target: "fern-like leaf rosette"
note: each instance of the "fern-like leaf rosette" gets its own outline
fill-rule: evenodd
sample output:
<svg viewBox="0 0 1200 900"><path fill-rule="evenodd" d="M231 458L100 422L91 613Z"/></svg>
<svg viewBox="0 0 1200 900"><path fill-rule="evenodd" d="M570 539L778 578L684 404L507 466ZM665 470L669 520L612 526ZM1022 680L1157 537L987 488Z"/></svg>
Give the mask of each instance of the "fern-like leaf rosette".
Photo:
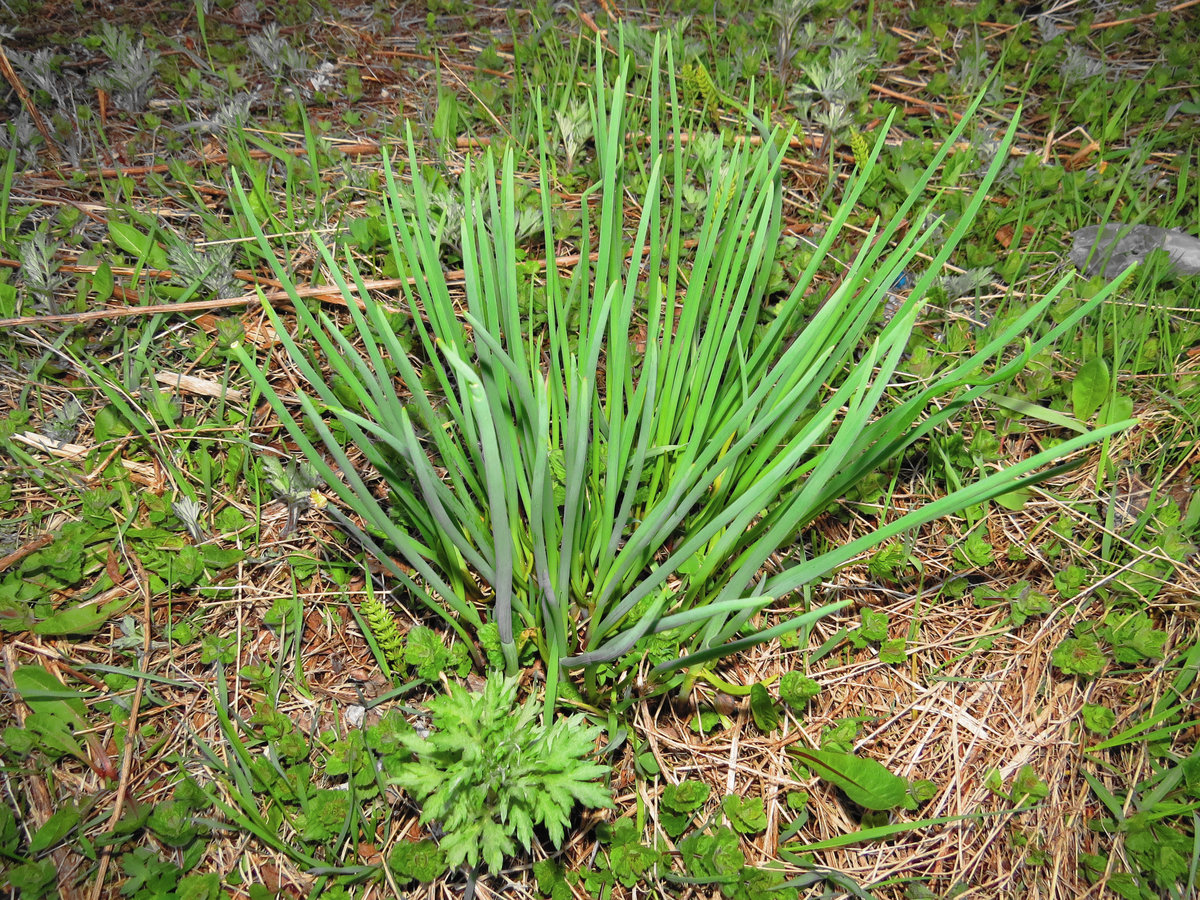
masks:
<svg viewBox="0 0 1200 900"><path fill-rule="evenodd" d="M534 696L516 706L517 679L490 678L482 693L471 693L458 684L450 684L449 693L430 702L433 730L425 739L411 733L400 738L418 759L402 766L392 779L422 804L421 824L437 823L444 833L441 845L450 866L479 864L480 856L493 873L501 868L504 858L515 853L518 844L527 851L532 847L534 827L544 826L555 848L561 847L571 812L577 803L591 808L612 806L609 789L596 781L606 775L609 768L588 760L601 729L587 725L582 715L560 718L548 724L541 721L542 705Z"/></svg>

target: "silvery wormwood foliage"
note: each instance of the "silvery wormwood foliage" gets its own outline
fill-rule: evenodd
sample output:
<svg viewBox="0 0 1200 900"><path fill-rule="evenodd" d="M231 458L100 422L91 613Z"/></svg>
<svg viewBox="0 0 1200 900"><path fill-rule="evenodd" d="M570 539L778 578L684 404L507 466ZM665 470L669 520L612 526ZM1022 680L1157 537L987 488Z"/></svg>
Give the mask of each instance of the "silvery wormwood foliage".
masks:
<svg viewBox="0 0 1200 900"><path fill-rule="evenodd" d="M82 80L71 73L62 71L61 64L64 58L46 48L27 55L15 49L7 49L7 53L11 62L29 89L35 104L42 110L52 106L51 126L56 144L65 162L77 168L81 163L85 139L83 130L75 126L79 119L77 111L81 94ZM24 161L35 163L42 138L30 117L23 111L13 124L12 132L5 136L4 147L17 147Z"/></svg>
<svg viewBox="0 0 1200 900"><path fill-rule="evenodd" d="M963 48L958 60L950 73L950 81L961 94L974 94L988 78L992 68L985 44L977 34L973 41Z"/></svg>
<svg viewBox="0 0 1200 900"><path fill-rule="evenodd" d="M20 155L22 163L26 165L33 165L37 159L38 147L41 136L29 115L23 111L10 123L9 128L0 130L0 147L7 151L15 147Z"/></svg>
<svg viewBox="0 0 1200 900"><path fill-rule="evenodd" d="M208 291L218 297L236 296L241 291L233 274L233 263L234 246L230 244L215 244L203 250L186 243L178 243L169 247L167 253L176 281L186 286L199 282Z"/></svg>
<svg viewBox="0 0 1200 900"><path fill-rule="evenodd" d="M575 156L584 145L593 135L593 127L589 110L586 104L572 99L564 109L555 111L555 121L558 129L560 142L565 158L565 168L569 171L573 166Z"/></svg>
<svg viewBox="0 0 1200 900"><path fill-rule="evenodd" d="M427 179L419 173L414 173L414 179L419 178L431 214L429 218L430 236L441 246L461 251L460 240L463 217L467 208L479 209L483 206L484 189L480 187L473 188L473 199L469 202L463 192L462 185L451 186L436 180ZM523 203L519 201L511 230L517 244L542 231L542 217L540 208L535 203ZM402 206L406 213L414 216L417 208L414 189L408 189L400 198ZM485 215L490 231L491 219L489 210Z"/></svg>
<svg viewBox="0 0 1200 900"><path fill-rule="evenodd" d="M1106 71L1105 63L1101 60L1091 58L1079 47L1075 45L1069 45L1066 49L1066 56L1060 66L1060 73L1064 86L1087 80L1098 75L1103 75Z"/></svg>
<svg viewBox="0 0 1200 900"><path fill-rule="evenodd" d="M53 251L45 234L39 231L30 236L20 247L21 273L25 285L34 299L34 307L45 310L53 307L55 291L64 283L65 278L57 274L59 264L53 257Z"/></svg>
<svg viewBox="0 0 1200 900"><path fill-rule="evenodd" d="M776 43L777 63L781 74L800 48L794 41L798 27L811 10L818 4L819 0L776 0L767 14L776 25Z"/></svg>
<svg viewBox="0 0 1200 900"><path fill-rule="evenodd" d="M874 62L874 54L855 45L832 50L825 64L814 62L806 64L805 70L812 85L811 89L800 88L792 94L800 118L808 118L824 127L831 133L837 132L853 119L849 106L861 97L861 84Z"/></svg>
<svg viewBox="0 0 1200 900"><path fill-rule="evenodd" d="M193 121L173 126L180 131L195 131L205 134L219 134L232 127L236 127L247 118L251 105L256 97L247 92L239 92L221 103L210 118L198 117Z"/></svg>
<svg viewBox="0 0 1200 900"><path fill-rule="evenodd" d="M56 411L53 417L44 423L41 431L46 438L59 443L68 443L74 440L78 434L80 422L85 414L82 405L72 396L61 408Z"/></svg>
<svg viewBox="0 0 1200 900"><path fill-rule="evenodd" d="M675 60L691 59L707 51L702 43L686 36L692 20L692 16L684 15L672 22L654 30L647 27L628 27L622 30L625 47L641 65L648 65L654 57L656 42L663 59L666 55L668 44Z"/></svg>
<svg viewBox="0 0 1200 900"><path fill-rule="evenodd" d="M804 67L805 73L812 84L812 88L800 88L795 92L810 105L815 98L829 104L840 103L844 104L858 97L861 92L860 85L863 77L874 62L874 55L868 50L852 45L833 49L825 63L815 61L807 62Z"/></svg>
<svg viewBox="0 0 1200 900"><path fill-rule="evenodd" d="M265 71L276 81L305 68L305 62L301 54L287 42L286 38L282 36L278 24L272 23L263 30L261 34L248 36L247 43L251 52Z"/></svg>
<svg viewBox="0 0 1200 900"><path fill-rule="evenodd" d="M54 52L48 49L38 50L31 54L26 54L14 49L8 49L7 54L14 67L32 90L35 102L41 103L48 98L59 111L68 111L74 109L74 87L70 79L62 73L59 60ZM38 97L39 91L46 97Z"/></svg>
<svg viewBox="0 0 1200 900"><path fill-rule="evenodd" d="M1044 43L1048 43L1056 38L1062 33L1052 17L1044 13L1037 16L1035 20L1039 33L1040 40Z"/></svg>
<svg viewBox="0 0 1200 900"><path fill-rule="evenodd" d="M196 500L187 496L182 496L172 503L172 509L193 540L197 542L205 540L201 523L202 508Z"/></svg>
<svg viewBox="0 0 1200 900"><path fill-rule="evenodd" d="M101 25L101 48L111 63L99 74L93 78L93 84L109 93L115 106L127 112L140 112L146 108L155 75L155 67L159 58L159 52L146 49L145 39L140 36L134 41L128 31L106 22Z"/></svg>
<svg viewBox="0 0 1200 900"><path fill-rule="evenodd" d="M950 301L973 296L979 289L989 286L995 279L995 272L989 267L981 267L966 270L960 273L955 273L939 276L934 284L943 290Z"/></svg>

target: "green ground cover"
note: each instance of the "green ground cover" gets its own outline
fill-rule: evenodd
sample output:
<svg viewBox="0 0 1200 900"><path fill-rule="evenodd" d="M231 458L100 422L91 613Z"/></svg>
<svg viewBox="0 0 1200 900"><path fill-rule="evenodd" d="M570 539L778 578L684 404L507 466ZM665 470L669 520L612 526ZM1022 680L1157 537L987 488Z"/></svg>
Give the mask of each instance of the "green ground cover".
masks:
<svg viewBox="0 0 1200 900"><path fill-rule="evenodd" d="M1106 221L1197 231L1198 19L1194 8L810 3L496 9L449 0L410 7L307 5L281 10L231 1L116 12L104 23L57 4L6 3L16 25L0 37L6 123L0 162L0 774L0 886L22 897L518 896L523 897L1188 897L1200 868L1196 576L1200 305L1196 283L1158 253L1128 272L1088 277L1068 261L1072 231Z"/></svg>

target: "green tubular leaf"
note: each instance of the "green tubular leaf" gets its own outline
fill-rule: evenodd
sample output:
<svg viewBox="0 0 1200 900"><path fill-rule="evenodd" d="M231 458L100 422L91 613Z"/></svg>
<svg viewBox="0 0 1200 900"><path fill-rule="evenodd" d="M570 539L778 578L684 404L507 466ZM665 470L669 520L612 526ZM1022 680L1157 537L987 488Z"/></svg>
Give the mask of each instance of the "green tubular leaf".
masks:
<svg viewBox="0 0 1200 900"><path fill-rule="evenodd" d="M578 655L564 658L561 663L566 667L575 668L603 662L608 662L618 658L631 650L638 640L652 632L670 597L669 592L663 591L635 626L617 635L595 649ZM591 633L602 635L606 633L607 629L598 629Z"/></svg>
<svg viewBox="0 0 1200 900"><path fill-rule="evenodd" d="M740 521L744 524L766 505L770 495L778 490L769 470L758 483L757 490L747 494L725 508L720 517L694 530L664 562L660 564L614 607L606 613L599 626L601 632L610 628L657 585L669 577L682 562L689 558L724 528L735 530ZM785 471L797 462L833 419L841 404L831 399L819 418L789 447L780 453L774 467L777 471ZM705 490L709 481L701 480L686 496L676 501L669 497L662 509L662 514L671 516L660 530L670 533ZM869 376L869 369L863 368L860 378ZM753 437L751 432L739 444L748 442ZM642 528L651 524L649 517ZM647 544L651 542L652 535L647 535ZM773 546L766 555L775 550Z"/></svg>
<svg viewBox="0 0 1200 900"><path fill-rule="evenodd" d="M301 395L301 404L341 473L341 478L318 452L292 417L265 377L249 357L244 348L239 345L231 349L286 427L306 458L338 496L395 544L407 560L458 614L474 624L479 622L473 607L461 601L427 562L424 550L394 524L380 506L367 486L357 474L349 460L323 422L311 400ZM465 637L466 633L458 619L448 614L436 599L410 579L364 534L355 527L352 532L393 574L398 576L414 593ZM342 526L354 525L342 516Z"/></svg>
<svg viewBox="0 0 1200 900"><path fill-rule="evenodd" d="M305 456L316 468L326 482L345 502L362 515L401 550L407 560L459 616L474 624L479 621L473 607L462 602L429 565L422 550L394 524L359 477L310 400L301 394L301 404L330 454L341 470L341 479L316 451L262 373L239 343L231 349L298 444ZM321 331L299 299L292 284L271 252L265 235L249 211L248 204L239 182L235 179L235 190L253 232L279 279L292 297L297 313L318 335ZM440 614L466 639L467 634L456 617L447 615L441 604L426 591L421 589L389 560L368 538L368 548L429 606ZM286 348L299 365L305 357L265 299L262 304ZM319 374L309 366L311 383L320 390L325 386ZM327 389L327 399L334 399ZM368 537L359 532L359 539Z"/></svg>
<svg viewBox="0 0 1200 900"><path fill-rule="evenodd" d="M650 679L656 679L675 671L701 666L715 659L736 653L755 645L806 628L822 618L849 606L852 601L840 601L816 608L772 627L761 630L743 638L718 646L705 649L656 666L650 673ZM768 603L778 599L778 594L764 598Z"/></svg>
<svg viewBox="0 0 1200 900"><path fill-rule="evenodd" d="M592 382L585 377L577 375L574 383L577 400L570 405L563 442L566 457L565 500L563 508L561 540L559 551L559 565L555 591L557 595L565 600L570 587L571 567L577 557L577 535L580 529L583 512L582 500L586 475L586 457L590 440L589 436L592 388ZM579 397L586 397L589 402L579 402Z"/></svg>
<svg viewBox="0 0 1200 900"><path fill-rule="evenodd" d="M428 458L420 447L406 411L401 410L399 428L393 431L341 407L337 406L327 408L343 422L357 426L412 462L411 473L416 478L425 507L437 525L430 537L445 540L447 546L453 546L488 581L495 577L493 563L480 553L494 554L489 535L477 528L471 527L482 514L478 511L468 509L460 503L456 494L441 481ZM467 526L467 534L462 531L460 524Z"/></svg>
<svg viewBox="0 0 1200 900"><path fill-rule="evenodd" d="M814 578L818 578L870 548L899 534L969 506L984 502L999 495L1038 481L1042 476L1030 473L1137 424L1133 419L1098 429L1090 434L1071 439L1002 471L986 477L885 525L876 531L826 554L800 564L770 579L768 592L778 596L789 593Z"/></svg>
<svg viewBox="0 0 1200 900"><path fill-rule="evenodd" d="M516 653L512 627L513 559L512 533L509 521L508 501L505 492L495 425L482 382L476 373L446 344L441 349L465 385L478 420L488 495L488 505L493 528L494 556L494 575L490 583L495 592L494 613L510 675L516 666Z"/></svg>

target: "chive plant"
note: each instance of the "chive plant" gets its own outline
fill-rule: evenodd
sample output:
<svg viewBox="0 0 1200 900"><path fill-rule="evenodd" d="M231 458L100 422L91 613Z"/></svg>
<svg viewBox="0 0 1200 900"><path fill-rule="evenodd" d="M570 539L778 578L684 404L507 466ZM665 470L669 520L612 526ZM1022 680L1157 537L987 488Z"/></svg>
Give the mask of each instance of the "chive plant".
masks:
<svg viewBox="0 0 1200 900"><path fill-rule="evenodd" d="M1079 436L897 518L848 544L809 557L799 536L820 513L932 431L953 422L983 393L1018 373L1026 360L1075 327L1112 289L1101 292L1035 341L1026 336L1067 284L1065 280L970 356L911 389L893 383L925 292L978 211L1008 152L997 153L964 214L944 241L914 227L900 237L900 222L932 220L919 198L971 117L964 117L893 220L871 231L841 282L815 314L804 309L818 266L838 238L877 162L881 141L854 179L811 262L785 299L770 296L771 267L780 248L782 191L778 141L741 142L711 192L693 248L685 252L680 198L687 158L673 69L652 63L648 79L649 123L644 134L648 173L634 235L625 231L626 143L636 127L625 111L628 59L609 85L599 47L590 107L599 179L584 195L581 260L568 277L550 261L542 290L546 323L534 327L518 272L513 154L487 155L466 170L463 189L471 208L460 225L466 308L457 308L444 276L422 179L413 178L414 200L405 204L388 166L386 207L395 267L412 281L404 291L421 369L410 360L394 317L369 297L356 262L317 243L353 318L353 335L291 296L300 327L313 337L333 376L322 373L268 305L267 315L314 394L298 396L302 415L293 415L243 344L233 348L286 429L338 499L325 507L405 588L475 647L482 628L497 631L506 669L518 667L516 630L533 635L546 667L551 705L565 670L582 669L590 700L624 686L648 656L652 683L663 690L722 655L809 625L842 605L792 606L773 627L757 627L758 614L894 535L1013 489L1048 464L1120 429L1126 422ZM905 303L874 338L869 331L889 288L923 247L933 260ZM540 182L547 258L557 245L549 179L551 149L542 138ZM349 459L350 444L391 490L383 502ZM293 281L268 252L279 282L294 292ZM768 572L767 562L785 551L790 563ZM1023 354L1005 352L1024 338Z"/></svg>

